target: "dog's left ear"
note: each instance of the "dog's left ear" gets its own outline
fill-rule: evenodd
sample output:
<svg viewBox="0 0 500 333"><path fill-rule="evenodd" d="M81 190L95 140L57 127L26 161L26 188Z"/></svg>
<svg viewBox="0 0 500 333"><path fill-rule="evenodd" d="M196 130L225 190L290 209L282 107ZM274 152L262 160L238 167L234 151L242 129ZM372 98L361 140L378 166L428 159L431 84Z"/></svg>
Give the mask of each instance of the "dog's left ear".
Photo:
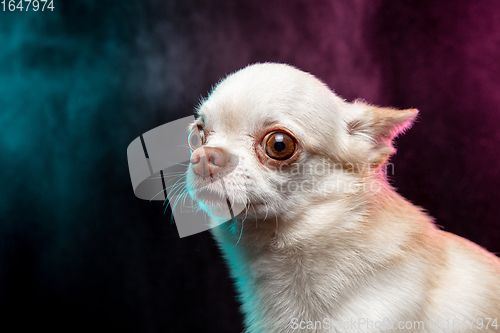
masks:
<svg viewBox="0 0 500 333"><path fill-rule="evenodd" d="M354 135L370 143L370 150L368 153L368 162L374 166L378 166L384 163L390 155L395 152L392 142L393 139L411 127L418 113L417 109L398 110L390 108L378 107L360 102L354 102L356 118L347 124L349 134Z"/></svg>

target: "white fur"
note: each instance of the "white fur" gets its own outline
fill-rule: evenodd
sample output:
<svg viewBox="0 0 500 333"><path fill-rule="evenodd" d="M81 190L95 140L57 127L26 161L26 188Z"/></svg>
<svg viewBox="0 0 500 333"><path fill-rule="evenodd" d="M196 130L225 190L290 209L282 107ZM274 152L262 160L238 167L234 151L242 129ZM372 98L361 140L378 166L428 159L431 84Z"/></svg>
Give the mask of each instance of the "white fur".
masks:
<svg viewBox="0 0 500 333"><path fill-rule="evenodd" d="M388 156L394 152L391 142L394 136L409 128L416 114L415 110L399 111L371 106L361 102L349 103L340 98L313 76L287 65L266 63L250 66L229 76L217 85L210 96L200 104L198 124L203 120L207 135L206 147L217 147L238 157L237 165L233 171L224 177L225 190L232 203L246 206L246 210L235 219L212 229L214 235L228 263L239 293L248 332L377 332L400 331L431 332L478 332L474 324L460 327L453 320L467 318L497 318L500 326L500 260L471 242L437 229L427 215L397 194L386 181L383 170ZM300 153L293 164L279 168L266 166L256 152L261 144L260 139L273 124L287 129L294 135L300 147ZM224 190L219 181L212 184L196 176L190 168L188 172L188 186L194 199L198 189L204 187L223 195ZM422 320L424 327L407 329L385 329L358 324L366 321L408 325ZM307 324L321 321L324 329L293 329L294 318ZM325 321L354 326L325 329ZM289 186L294 183L306 185L302 190ZM328 172L317 172L322 166L330 168ZM320 184L313 190L306 184Z"/></svg>

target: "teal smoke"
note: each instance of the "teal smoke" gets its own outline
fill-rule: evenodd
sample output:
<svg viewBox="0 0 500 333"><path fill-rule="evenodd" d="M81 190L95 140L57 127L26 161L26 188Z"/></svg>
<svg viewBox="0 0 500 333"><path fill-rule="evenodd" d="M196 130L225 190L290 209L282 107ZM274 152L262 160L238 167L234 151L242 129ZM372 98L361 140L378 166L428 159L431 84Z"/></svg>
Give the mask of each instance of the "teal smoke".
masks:
<svg viewBox="0 0 500 333"><path fill-rule="evenodd" d="M74 215L84 208L80 206L84 198L95 196L96 188L95 170L113 146L123 144L115 133L123 118L123 112L119 108L121 100L117 92L123 89L124 74L120 70L120 53L126 52L126 45L107 33L97 39L95 35L78 35L65 27L60 11L43 13L4 13L0 25L0 108L0 153L3 157L2 170L3 183L0 202L0 215L2 219L2 228L21 228L32 221L45 217L53 225L44 225L42 229L68 225L77 220Z"/></svg>
<svg viewBox="0 0 500 333"><path fill-rule="evenodd" d="M132 92L137 86L134 71L127 69L133 61L132 52L137 30L134 26L134 17L139 21L141 16L131 15L126 24L119 24L131 9L125 6L110 6L107 2L76 1L56 3L54 12L0 12L0 152L1 160L0 227L0 299L7 300L10 311L25 309L28 303L35 307L36 298L58 297L49 291L54 288L62 291L74 289L75 279L86 266L82 264L103 249L104 240L91 239L98 229L104 237L110 233L110 210L122 211L117 201L113 208L108 206L110 196L118 197L131 191L126 162L126 148L130 140L142 130L141 126L149 126L138 121L137 111L148 112ZM106 19L98 14L106 9ZM89 251L91 242L97 249ZM33 285L41 289L33 293Z"/></svg>

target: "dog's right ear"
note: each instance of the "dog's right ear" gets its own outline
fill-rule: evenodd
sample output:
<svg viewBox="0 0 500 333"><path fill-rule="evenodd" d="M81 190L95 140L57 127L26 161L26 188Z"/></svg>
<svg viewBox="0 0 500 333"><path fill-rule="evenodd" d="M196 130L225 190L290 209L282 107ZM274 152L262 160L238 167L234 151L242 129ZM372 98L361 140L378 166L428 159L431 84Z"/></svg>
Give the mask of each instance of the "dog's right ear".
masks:
<svg viewBox="0 0 500 333"><path fill-rule="evenodd" d="M384 163L390 155L395 152L392 142L393 139L411 127L418 113L417 109L398 110L390 108L379 107L360 102L352 103L355 108L355 119L351 120L347 125L349 135L354 135L365 141L370 143L370 150L367 155L369 163L373 166L378 166Z"/></svg>

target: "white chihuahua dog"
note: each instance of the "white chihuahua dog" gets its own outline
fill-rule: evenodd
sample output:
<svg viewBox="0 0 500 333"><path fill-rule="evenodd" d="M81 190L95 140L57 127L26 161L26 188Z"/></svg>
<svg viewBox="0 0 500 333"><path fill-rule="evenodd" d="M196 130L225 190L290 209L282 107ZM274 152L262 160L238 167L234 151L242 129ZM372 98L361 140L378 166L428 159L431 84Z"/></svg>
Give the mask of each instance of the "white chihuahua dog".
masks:
<svg viewBox="0 0 500 333"><path fill-rule="evenodd" d="M194 147L187 175L187 186L192 198L217 222L220 210L229 205L244 207L234 213L232 219L213 228L213 233L229 266L240 296L247 332L385 332L401 331L418 332L500 332L500 259L467 240L438 229L428 215L399 195L386 181L387 158L394 152L392 139L410 127L418 110L399 110L377 107L361 102L347 103L315 77L288 65L267 63L248 66L222 80L198 109L198 117L191 129L198 133L200 140Z"/></svg>

